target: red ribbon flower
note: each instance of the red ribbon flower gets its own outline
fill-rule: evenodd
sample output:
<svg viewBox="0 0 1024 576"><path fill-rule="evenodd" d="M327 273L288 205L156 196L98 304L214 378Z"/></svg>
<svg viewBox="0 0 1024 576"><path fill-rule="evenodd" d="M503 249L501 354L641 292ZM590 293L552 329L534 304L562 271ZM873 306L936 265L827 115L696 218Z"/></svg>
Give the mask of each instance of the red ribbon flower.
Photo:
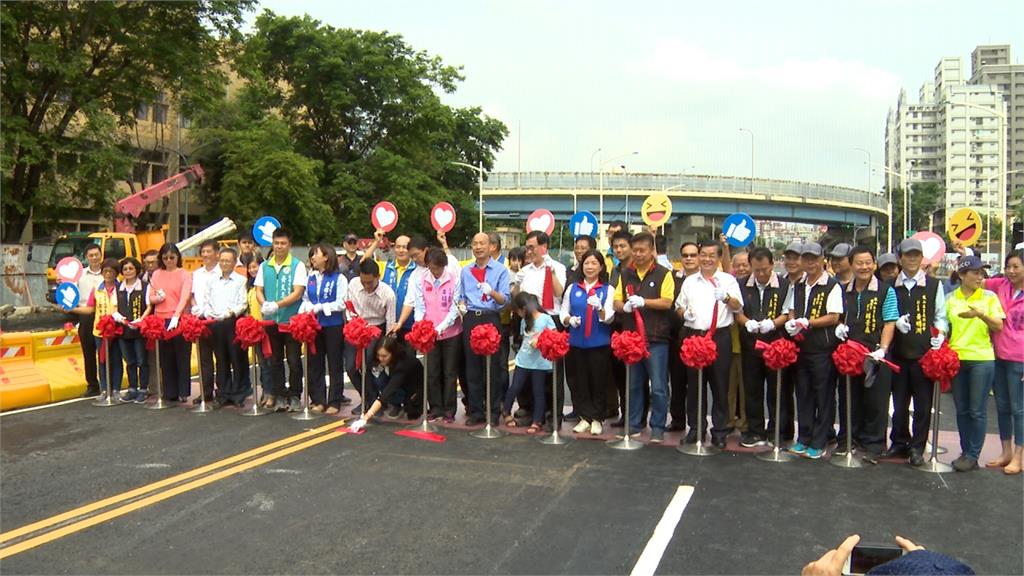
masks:
<svg viewBox="0 0 1024 576"><path fill-rule="evenodd" d="M315 313L311 312L301 313L291 317L288 323L278 325L281 332L288 333L297 341L306 345L309 352L315 355L316 351L315 341L317 334L321 329Z"/></svg>
<svg viewBox="0 0 1024 576"><path fill-rule="evenodd" d="M204 338L208 338L211 334L209 326L214 320L205 320L196 316L188 315L180 318L177 330L187 342L195 343Z"/></svg>
<svg viewBox="0 0 1024 576"><path fill-rule="evenodd" d="M637 331L620 331L612 334L611 341L611 346L613 354L619 359L625 363L630 365L635 364L649 357L650 353L648 348L646 339Z"/></svg>
<svg viewBox="0 0 1024 576"><path fill-rule="evenodd" d="M755 345L755 350L762 351L766 367L770 370L779 370L787 367L797 362L798 350L795 344L790 340L783 338L779 338L770 343L758 340Z"/></svg>
<svg viewBox="0 0 1024 576"><path fill-rule="evenodd" d="M65 322L63 326L63 330L67 333L68 333L75 329L75 325L71 322Z"/></svg>
<svg viewBox="0 0 1024 576"><path fill-rule="evenodd" d="M501 338L500 334L495 326L491 324L482 324L473 328L470 335L470 342L473 352L478 355L485 356L489 356L498 352L501 342Z"/></svg>
<svg viewBox="0 0 1024 576"><path fill-rule="evenodd" d="M712 364L717 359L717 346L713 339L699 335L696 335L685 338L680 349L680 358L686 366L696 369L702 369Z"/></svg>
<svg viewBox="0 0 1024 576"><path fill-rule="evenodd" d="M235 325L235 341L240 344L243 348L247 348L260 345L264 358L269 358L272 354L272 347L268 336L264 327L275 323L272 321L261 321L251 316L245 316L238 319Z"/></svg>
<svg viewBox="0 0 1024 576"><path fill-rule="evenodd" d="M155 347L155 342L165 338L165 324L164 319L151 314L141 320L138 326L141 336L147 340L147 349L151 350Z"/></svg>
<svg viewBox="0 0 1024 576"><path fill-rule="evenodd" d="M423 354L429 354L435 346L437 335L434 324L430 321L425 319L415 322L412 326L410 330L405 336L406 341L416 350Z"/></svg>
<svg viewBox="0 0 1024 576"><path fill-rule="evenodd" d="M123 334L123 326L115 321L111 315L104 315L95 323L95 328L103 339L109 343L109 341ZM106 346L102 346L99 351L99 362L106 362Z"/></svg>
<svg viewBox="0 0 1024 576"><path fill-rule="evenodd" d="M346 323L343 329L343 334L347 343L353 346L359 351L356 355L356 366L357 370L361 369L364 355L363 351L375 340L380 336L380 330L378 327L369 325L362 317L356 317Z"/></svg>
<svg viewBox="0 0 1024 576"><path fill-rule="evenodd" d="M960 361L958 355L945 342L939 349L929 349L921 359L920 364L924 375L931 380L939 382L942 392L948 391L951 385L952 380L960 370Z"/></svg>
<svg viewBox="0 0 1024 576"><path fill-rule="evenodd" d="M550 329L546 329L541 332L537 339L537 347L542 356L546 359L553 362L561 359L565 357L569 350L569 337L568 333Z"/></svg>
<svg viewBox="0 0 1024 576"><path fill-rule="evenodd" d="M864 353L855 345L851 344L851 341L846 341L838 346L832 355L833 361L839 373L845 376L859 376L864 375Z"/></svg>

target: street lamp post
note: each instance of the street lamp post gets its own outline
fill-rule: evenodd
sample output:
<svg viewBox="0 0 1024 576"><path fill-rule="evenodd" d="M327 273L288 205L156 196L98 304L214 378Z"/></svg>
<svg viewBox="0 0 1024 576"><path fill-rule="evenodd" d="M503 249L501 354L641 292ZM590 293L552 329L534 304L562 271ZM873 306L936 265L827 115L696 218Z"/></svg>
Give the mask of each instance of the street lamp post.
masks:
<svg viewBox="0 0 1024 576"><path fill-rule="evenodd" d="M604 167L609 164L615 161L629 156L638 155L639 151L632 151L634 152L619 155L606 160L602 159L599 159L599 229L599 235L604 234L604 210L603 187L603 181ZM600 147L595 153L601 151Z"/></svg>
<svg viewBox="0 0 1024 576"><path fill-rule="evenodd" d="M478 166L456 161L450 161L450 164L456 165L474 170L478 173L478 232L482 232L483 228L482 224L484 211L483 200L482 196L483 192L483 178L486 172L483 168L482 161L478 162Z"/></svg>
<svg viewBox="0 0 1024 576"><path fill-rule="evenodd" d="M868 173L867 184L867 189L870 193L872 189L871 182L871 164L872 164L870 151L863 148L854 148L854 150L862 152L866 154L867 158L867 164L868 168L867 173Z"/></svg>
<svg viewBox="0 0 1024 576"><path fill-rule="evenodd" d="M590 187L593 183L592 177L594 172L594 157L602 151L602 147L598 147L597 149L593 151L590 157Z"/></svg>
<svg viewBox="0 0 1024 576"><path fill-rule="evenodd" d="M752 194L753 189L754 177L754 134L750 129L740 127L739 131L743 132L747 132L750 136L751 142L750 165L751 165L750 172L750 189Z"/></svg>
<svg viewBox="0 0 1024 576"><path fill-rule="evenodd" d="M893 249L893 229L892 220L893 216L892 193L892 187L887 185L887 194L888 198L887 207L887 214L888 222L887 233L888 249ZM885 165L876 165L883 169L888 174L900 179L901 186L904 188L904 194L906 199L906 185L904 173L900 173L893 170L889 167ZM905 230L909 229L909 212L907 204L905 200L904 205L904 222Z"/></svg>

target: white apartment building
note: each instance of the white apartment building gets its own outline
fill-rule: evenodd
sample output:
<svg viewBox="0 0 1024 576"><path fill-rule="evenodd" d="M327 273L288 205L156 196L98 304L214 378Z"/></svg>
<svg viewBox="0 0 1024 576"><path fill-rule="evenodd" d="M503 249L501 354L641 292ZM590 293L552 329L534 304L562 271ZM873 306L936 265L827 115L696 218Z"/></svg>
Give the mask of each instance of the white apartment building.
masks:
<svg viewBox="0 0 1024 576"><path fill-rule="evenodd" d="M947 212L966 206L997 213L1000 207L1000 190L1006 190L1007 150L1005 134L1006 124L1000 119L1007 114L1002 90L996 85L968 83L961 58L945 56L935 67L933 81L925 82L920 88L916 102L910 102L901 89L895 109L890 109L886 124L885 147L887 189L903 188L903 179L909 185L928 182L939 182L946 191L945 208Z"/></svg>

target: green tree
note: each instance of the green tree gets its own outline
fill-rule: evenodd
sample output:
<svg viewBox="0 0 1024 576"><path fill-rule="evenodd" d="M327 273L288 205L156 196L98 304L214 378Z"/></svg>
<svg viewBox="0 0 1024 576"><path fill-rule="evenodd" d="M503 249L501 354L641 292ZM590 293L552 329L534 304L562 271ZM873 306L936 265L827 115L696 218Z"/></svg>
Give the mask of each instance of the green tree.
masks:
<svg viewBox="0 0 1024 576"><path fill-rule="evenodd" d="M449 236L457 242L476 230L477 173L449 164L456 160L490 169L508 129L501 122L484 116L479 108L453 108L442 103L437 92L453 92L461 77L458 69L443 64L441 59L413 49L399 36L386 33L332 28L308 17L285 18L266 11L257 19L254 34L248 38L236 67L249 86L239 98L246 101L241 107L254 110L273 110L289 125L297 152L318 162L319 197L331 208L341 230L370 235L369 211L376 202L386 199L396 204L400 214L399 230L432 235L428 213L433 204L444 199L454 205L459 215L456 229Z"/></svg>
<svg viewBox="0 0 1024 576"><path fill-rule="evenodd" d="M72 208L91 208L111 213L115 182L128 177L132 163L130 148L119 127L133 126L138 105L153 101L161 91L171 95L187 111L222 92L226 81L219 67L231 46L244 13L255 0L199 0L168 2L92 2L33 0L0 4L0 41L3 45L0 111L3 130L0 158L4 205L2 238L17 242L30 217L44 221L57 221Z"/></svg>
<svg viewBox="0 0 1024 576"><path fill-rule="evenodd" d="M934 211L943 207L945 203L945 191L942 185L936 182L912 183L911 190L911 230L917 231L927 229L930 218ZM893 231L897 241L903 237L904 231L904 194L902 188L896 188L893 192L892 200L893 204Z"/></svg>

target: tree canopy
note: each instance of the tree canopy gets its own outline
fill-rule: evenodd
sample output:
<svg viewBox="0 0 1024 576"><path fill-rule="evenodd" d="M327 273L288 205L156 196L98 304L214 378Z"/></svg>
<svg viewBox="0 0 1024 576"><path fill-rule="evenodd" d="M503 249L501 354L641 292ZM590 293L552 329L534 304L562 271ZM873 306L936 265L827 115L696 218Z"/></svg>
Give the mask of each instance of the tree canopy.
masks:
<svg viewBox="0 0 1024 576"><path fill-rule="evenodd" d="M227 82L221 66L238 36L243 14L254 4L254 0L196 0L169 2L93 2L35 0L0 4L0 41L3 45L0 108L3 131L0 158L4 202L2 235L5 241L17 241L30 217L42 221L57 221L73 209L95 209L111 214L116 182L128 178L133 160L123 128L134 124L136 108L155 99L162 92L174 98L186 112L221 95Z"/></svg>

